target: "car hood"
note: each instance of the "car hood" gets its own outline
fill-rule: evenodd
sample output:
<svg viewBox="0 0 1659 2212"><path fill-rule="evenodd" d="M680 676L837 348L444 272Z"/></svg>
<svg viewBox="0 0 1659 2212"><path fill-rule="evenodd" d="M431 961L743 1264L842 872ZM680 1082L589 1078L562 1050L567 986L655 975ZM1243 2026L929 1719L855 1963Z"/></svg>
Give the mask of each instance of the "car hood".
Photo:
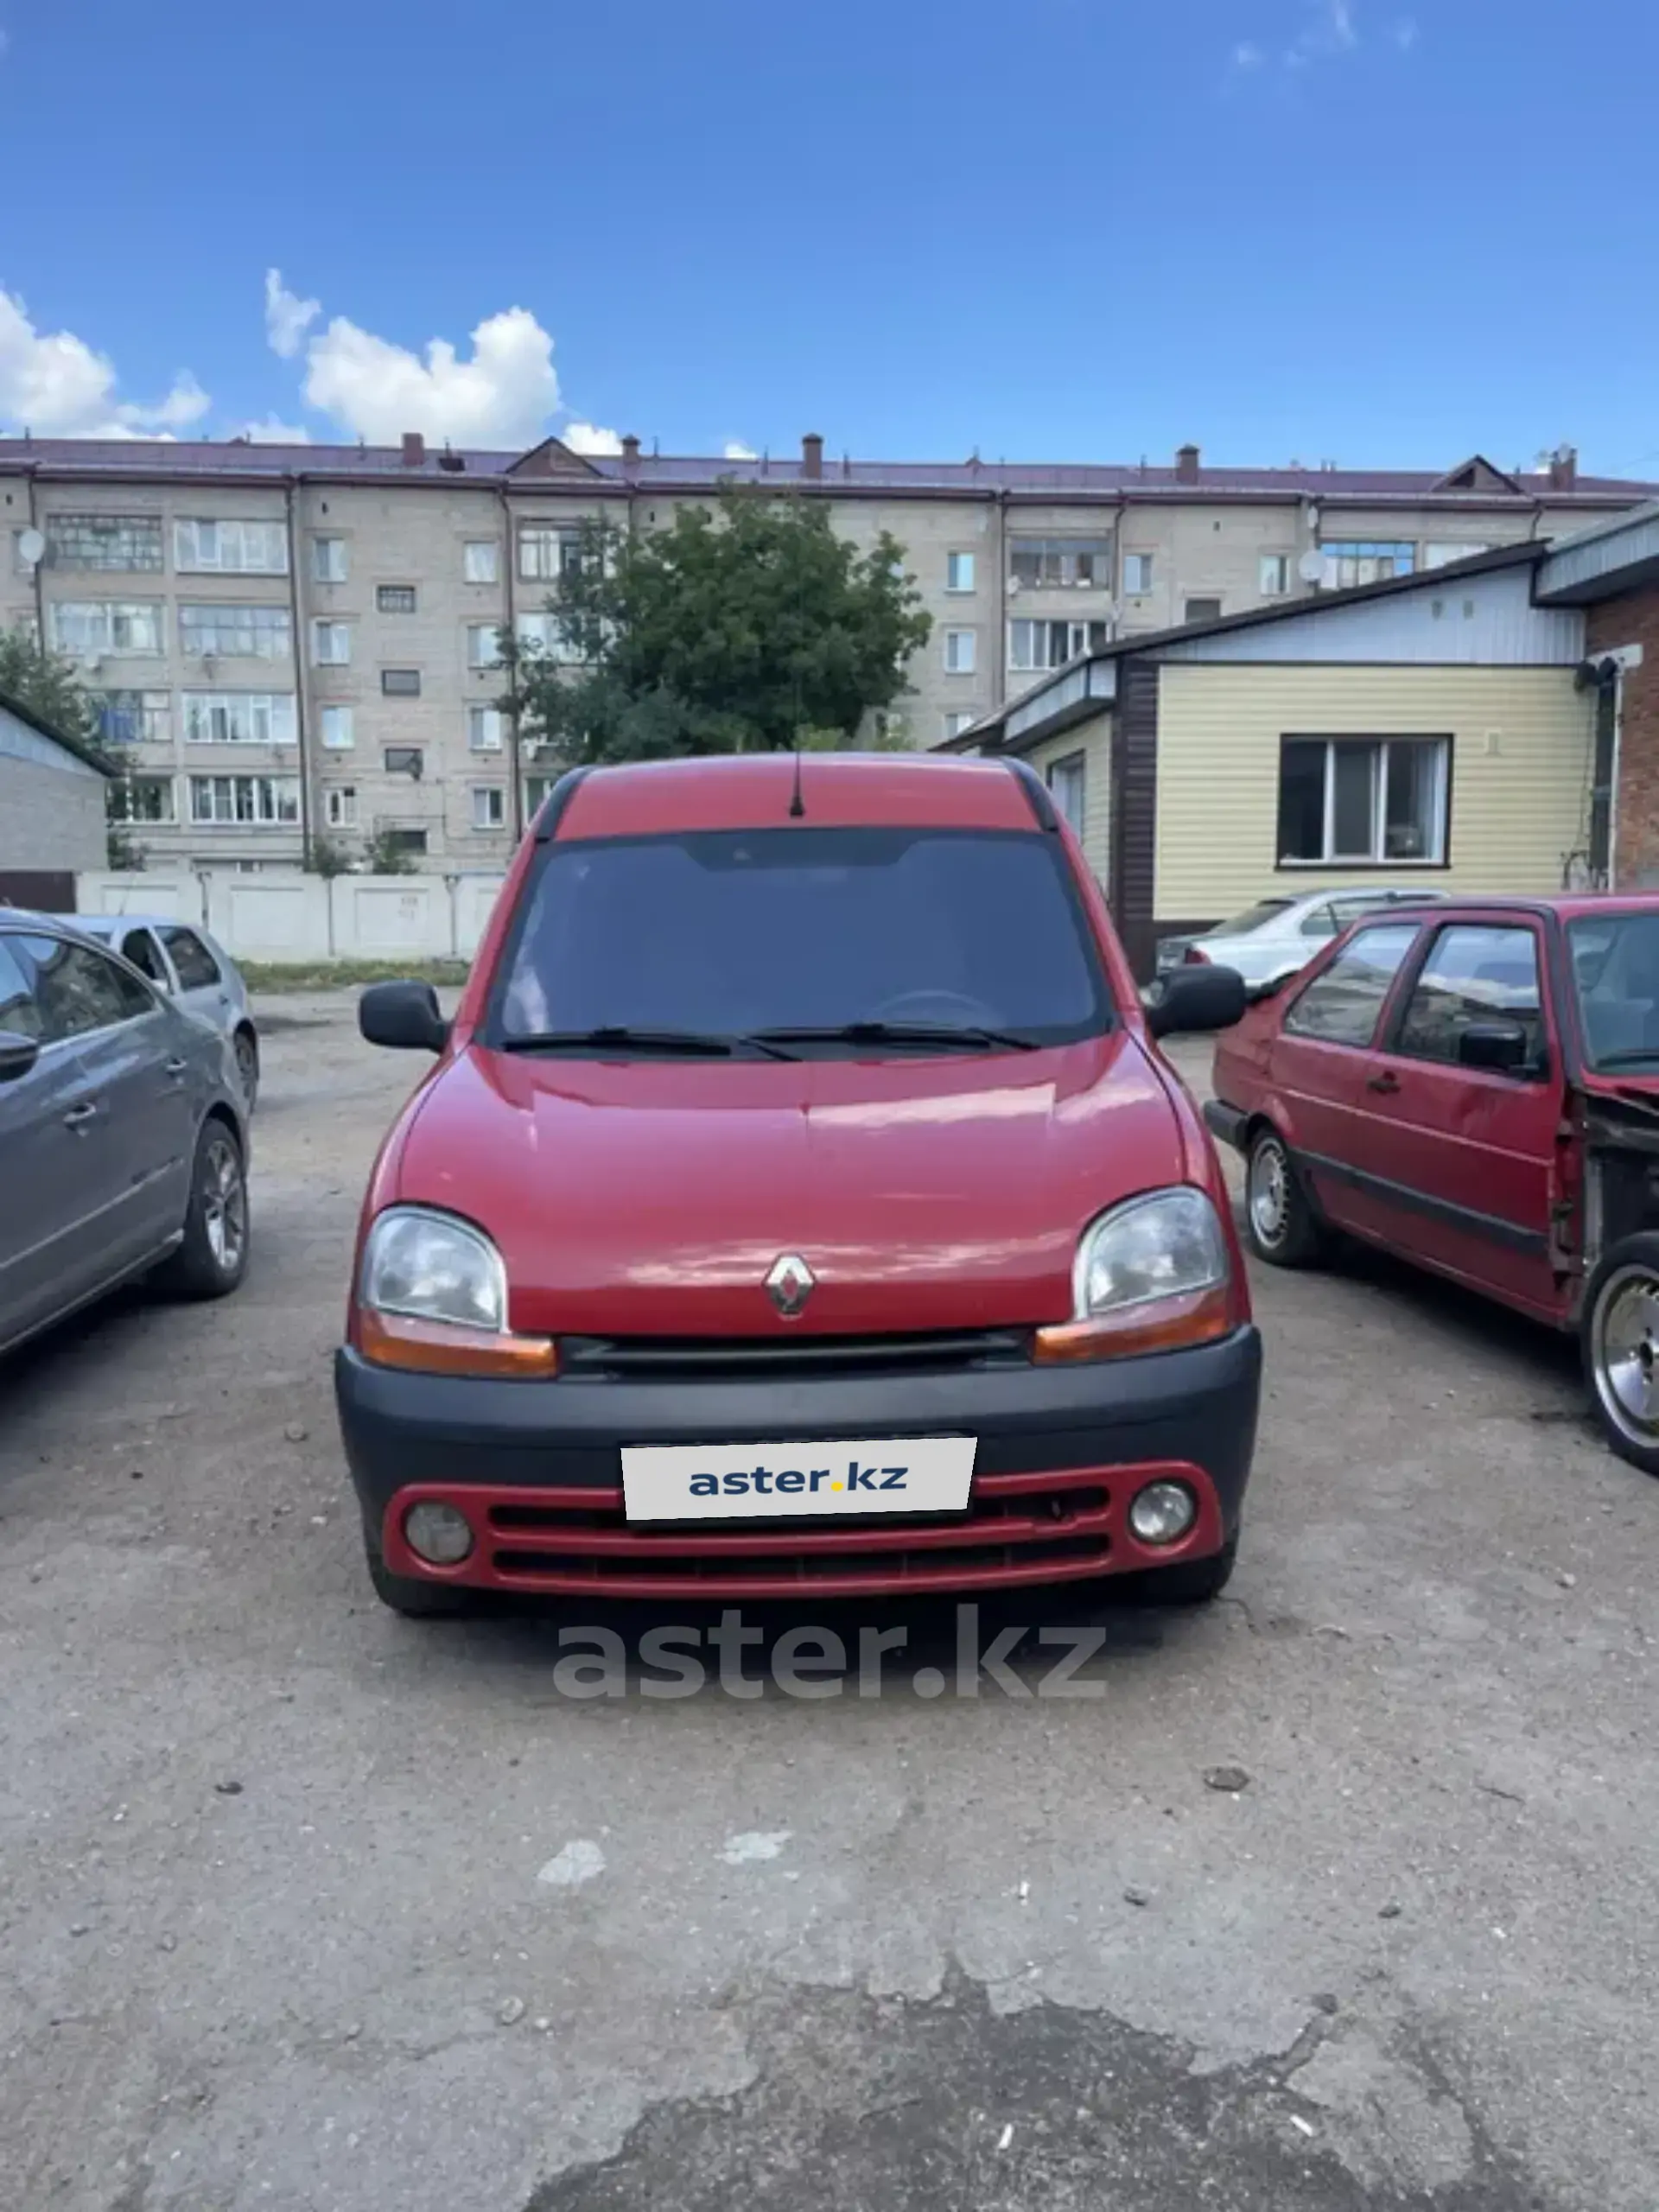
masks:
<svg viewBox="0 0 1659 2212"><path fill-rule="evenodd" d="M437 1073L415 1104L397 1166L397 1198L452 1210L486 1228L505 1254L512 1326L528 1332L687 1336L915 1331L1033 1324L1069 1319L1076 1243L1087 1221L1118 1198L1181 1179L1182 1131L1165 1083L1135 1037L1122 1031L1060 1049L972 1058L601 1063L467 1049ZM817 1281L800 1319L785 1322L764 1288L773 1262L788 1253L804 1257Z"/></svg>

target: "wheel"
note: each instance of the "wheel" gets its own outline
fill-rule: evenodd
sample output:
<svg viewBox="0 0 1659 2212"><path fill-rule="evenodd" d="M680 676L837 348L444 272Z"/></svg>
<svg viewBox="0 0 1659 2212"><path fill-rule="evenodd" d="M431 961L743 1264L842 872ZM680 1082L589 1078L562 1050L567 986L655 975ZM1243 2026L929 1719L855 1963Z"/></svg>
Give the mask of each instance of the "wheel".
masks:
<svg viewBox="0 0 1659 2212"><path fill-rule="evenodd" d="M1224 1590L1235 1568L1239 1537L1236 1530L1222 1551L1208 1557L1141 1572L1126 1579L1126 1594L1133 1605L1150 1606L1192 1606L1212 1602Z"/></svg>
<svg viewBox="0 0 1659 2212"><path fill-rule="evenodd" d="M1288 1268L1309 1265L1321 1258L1328 1241L1325 1230L1313 1211L1283 1140L1271 1126L1262 1126L1252 1136L1246 1154L1245 1232L1251 1250L1266 1262Z"/></svg>
<svg viewBox="0 0 1659 2212"><path fill-rule="evenodd" d="M238 1028L233 1039L233 1050L245 1106L249 1113L252 1111L259 1084L259 1059L257 1039L251 1027Z"/></svg>
<svg viewBox="0 0 1659 2212"><path fill-rule="evenodd" d="M1606 1440L1617 1453L1645 1472L1659 1477L1659 1234L1643 1232L1623 1239L1606 1251L1589 1285L1581 1325L1581 1349L1586 1378Z"/></svg>
<svg viewBox="0 0 1659 2212"><path fill-rule="evenodd" d="M483 1603L482 1593L462 1587L428 1583L414 1578L397 1576L386 1568L378 1540L365 1519L364 1530L365 1564L377 1596L390 1609L408 1618L458 1618L480 1610Z"/></svg>
<svg viewBox="0 0 1659 2212"><path fill-rule="evenodd" d="M249 1205L244 1160L238 1138L226 1122L215 1117L206 1122L198 1139L181 1244L156 1271L156 1281L165 1291L186 1299L209 1300L226 1296L239 1285L246 1267L250 1236Z"/></svg>

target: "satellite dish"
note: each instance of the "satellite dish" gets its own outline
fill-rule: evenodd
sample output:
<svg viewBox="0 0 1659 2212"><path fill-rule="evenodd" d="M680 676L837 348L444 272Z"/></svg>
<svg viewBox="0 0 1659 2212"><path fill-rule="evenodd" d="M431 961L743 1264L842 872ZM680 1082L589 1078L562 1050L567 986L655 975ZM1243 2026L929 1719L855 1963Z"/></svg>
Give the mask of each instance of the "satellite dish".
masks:
<svg viewBox="0 0 1659 2212"><path fill-rule="evenodd" d="M16 541L16 552L21 562L29 568L33 569L41 561L46 550L46 541L44 536L38 529L31 527L21 531Z"/></svg>
<svg viewBox="0 0 1659 2212"><path fill-rule="evenodd" d="M1324 581L1325 570L1325 556L1316 550L1311 550L1300 557L1298 563L1298 573L1301 581L1310 586Z"/></svg>

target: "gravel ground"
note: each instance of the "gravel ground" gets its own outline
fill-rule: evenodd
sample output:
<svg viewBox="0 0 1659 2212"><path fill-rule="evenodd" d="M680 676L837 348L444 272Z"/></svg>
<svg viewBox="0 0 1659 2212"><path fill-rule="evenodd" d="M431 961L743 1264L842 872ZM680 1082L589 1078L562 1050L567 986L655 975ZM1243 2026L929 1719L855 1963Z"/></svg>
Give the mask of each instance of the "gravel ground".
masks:
<svg viewBox="0 0 1659 2212"><path fill-rule="evenodd" d="M975 1697L951 1694L955 1625L938 1613L899 1615L911 1642L886 1673L818 1680L826 1695L567 1696L554 1623L537 1616L417 1626L385 1613L368 1594L328 1390L354 1211L374 1143L413 1069L360 1046L339 997L273 1001L257 1145L255 1263L241 1295L220 1307L167 1310L134 1295L55 1334L0 1372L0 2202L20 2212L728 2212L893 2207L906 2212L1656 2212L1659 1768L1652 1723L1659 1488L1606 1455L1586 1425L1571 1354L1548 1336L1378 1261L1257 1283L1270 1376L1245 1552L1230 1597L1199 1617L1138 1613L1073 1593L997 1622L1099 1631L1071 1697L1027 1697L1056 1656L1032 1643Z"/></svg>

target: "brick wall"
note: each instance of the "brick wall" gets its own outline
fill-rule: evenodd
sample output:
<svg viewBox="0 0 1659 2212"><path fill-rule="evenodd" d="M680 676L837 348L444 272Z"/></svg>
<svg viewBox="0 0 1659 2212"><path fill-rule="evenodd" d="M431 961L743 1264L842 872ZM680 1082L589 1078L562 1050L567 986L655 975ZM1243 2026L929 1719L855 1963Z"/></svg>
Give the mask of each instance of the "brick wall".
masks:
<svg viewBox="0 0 1659 2212"><path fill-rule="evenodd" d="M1659 887L1659 586L1652 586L1590 606L1586 648L1592 659L1632 645L1643 646L1642 665L1624 670L1621 687L1621 716L1615 810L1614 883L1622 891Z"/></svg>
<svg viewBox="0 0 1659 2212"><path fill-rule="evenodd" d="M73 871L101 866L106 855L105 779L79 768L64 769L0 753L0 870Z"/></svg>

